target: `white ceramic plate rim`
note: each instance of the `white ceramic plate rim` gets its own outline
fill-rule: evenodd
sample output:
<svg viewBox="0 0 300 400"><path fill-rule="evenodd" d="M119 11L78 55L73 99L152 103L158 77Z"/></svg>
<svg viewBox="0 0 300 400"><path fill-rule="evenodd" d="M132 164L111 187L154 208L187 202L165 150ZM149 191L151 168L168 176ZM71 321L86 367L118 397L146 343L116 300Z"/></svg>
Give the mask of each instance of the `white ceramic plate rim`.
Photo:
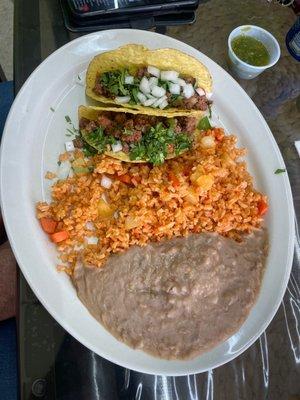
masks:
<svg viewBox="0 0 300 400"><path fill-rule="evenodd" d="M52 306L51 299L46 299L46 295L42 293L40 285L30 267L29 260L24 258L24 250L21 243L16 243L15 236L17 227L13 222L12 215L13 211L10 206L10 200L4 184L8 171L5 163L8 156L5 152L7 145L12 138L11 128L18 115L18 107L30 89L33 77L48 63L54 60L56 55L85 41L105 35L109 31L103 31L78 38L59 49L40 64L27 80L18 94L8 116L3 136L1 150L1 174L0 178L1 196L1 205L6 228L11 245L19 265L27 281L43 305L49 312L66 330L87 347L109 360L128 368L138 370L145 373L169 375L183 375L201 372L220 366L238 356L256 340L266 328L274 316L280 304L287 285L292 264L294 236L293 209L292 196L288 177L285 173L280 177L281 181L280 192L286 202L286 214L287 221L286 225L287 245L283 278L276 300L269 308L265 320L255 334L251 335L247 343L231 354L227 354L218 361L208 362L205 367L198 366L194 363L184 362L177 362L153 359L153 366L145 366L130 359L112 356L109 349L103 349L91 344L84 334L73 329L72 322L64 319L59 310ZM140 42L152 39L159 41L161 47L177 47L213 65L215 70L223 74L226 78L227 84L233 86L243 98L247 97L254 119L263 126L272 151L280 166L284 167L284 162L276 143L268 126L260 113L252 101L232 77L206 56L191 47L171 38L151 32L123 29L125 30L112 30L108 33L117 36L128 37L128 42ZM121 45L116 43L114 47ZM151 356L145 355L146 358Z"/></svg>

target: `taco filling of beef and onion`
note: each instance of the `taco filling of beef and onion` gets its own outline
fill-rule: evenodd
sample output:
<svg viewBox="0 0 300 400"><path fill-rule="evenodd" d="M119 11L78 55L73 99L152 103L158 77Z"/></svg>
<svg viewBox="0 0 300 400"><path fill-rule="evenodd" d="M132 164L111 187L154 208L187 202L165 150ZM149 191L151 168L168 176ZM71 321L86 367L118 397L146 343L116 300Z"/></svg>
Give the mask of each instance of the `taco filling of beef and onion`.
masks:
<svg viewBox="0 0 300 400"><path fill-rule="evenodd" d="M192 144L192 135L196 128L197 119L193 117L180 116L172 118L160 116L127 113L123 112L101 111L96 118L90 119L80 116L79 124L80 132L80 138L75 139L75 146L80 147L84 147L89 153L107 153L118 158L118 154L123 154L122 160L135 161L146 161L156 165L163 163L166 158L174 157L191 148Z"/></svg>
<svg viewBox="0 0 300 400"><path fill-rule="evenodd" d="M197 110L206 111L211 103L209 99L212 93L208 93L202 88L197 86L195 78L185 75L181 75L175 71L167 71L161 70L153 66L138 68L130 72L126 68L102 73L97 75L93 90L96 95L112 99L121 104L140 105L148 107L163 109L173 108L177 108L189 110Z"/></svg>

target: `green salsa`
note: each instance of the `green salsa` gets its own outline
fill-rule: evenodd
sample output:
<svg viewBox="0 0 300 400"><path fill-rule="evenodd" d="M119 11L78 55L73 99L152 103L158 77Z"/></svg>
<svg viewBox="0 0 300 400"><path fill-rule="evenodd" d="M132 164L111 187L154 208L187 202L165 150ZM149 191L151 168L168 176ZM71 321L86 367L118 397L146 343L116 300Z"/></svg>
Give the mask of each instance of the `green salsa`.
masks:
<svg viewBox="0 0 300 400"><path fill-rule="evenodd" d="M264 44L260 41L252 37L243 34L236 37L231 41L232 48L237 57L243 61L251 65L258 66L263 66L268 64L270 60L270 57L267 49Z"/></svg>

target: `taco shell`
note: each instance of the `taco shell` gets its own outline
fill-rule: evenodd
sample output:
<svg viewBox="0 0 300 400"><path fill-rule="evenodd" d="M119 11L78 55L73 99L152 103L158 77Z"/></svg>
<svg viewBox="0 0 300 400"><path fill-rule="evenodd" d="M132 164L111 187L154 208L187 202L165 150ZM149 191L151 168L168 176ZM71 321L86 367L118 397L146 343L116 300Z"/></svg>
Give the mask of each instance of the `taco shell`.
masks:
<svg viewBox="0 0 300 400"><path fill-rule="evenodd" d="M89 65L86 76L86 95L91 98L99 102L110 104L116 104L128 108L132 108L149 111L152 107L147 107L137 104L119 104L113 99L98 95L93 90L97 76L109 71L119 70L125 68L130 71L134 71L138 68L146 66L153 66L163 70L174 70L183 75L187 75L196 79L196 85L202 88L208 93L212 91L212 79L207 67L194 57L175 49L165 48L154 50L150 50L142 45L132 44L128 44L117 49L99 54L93 58ZM169 113L181 111L189 112L188 111L177 108L170 108L165 111ZM159 109L157 114L163 115Z"/></svg>

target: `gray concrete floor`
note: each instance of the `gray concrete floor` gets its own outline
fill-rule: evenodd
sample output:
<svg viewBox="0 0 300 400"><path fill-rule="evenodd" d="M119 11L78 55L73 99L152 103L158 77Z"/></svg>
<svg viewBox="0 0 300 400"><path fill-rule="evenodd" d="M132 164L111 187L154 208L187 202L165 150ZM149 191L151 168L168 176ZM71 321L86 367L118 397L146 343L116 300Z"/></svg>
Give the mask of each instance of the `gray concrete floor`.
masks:
<svg viewBox="0 0 300 400"><path fill-rule="evenodd" d="M1 0L0 3L0 63L8 80L13 80L13 0Z"/></svg>

